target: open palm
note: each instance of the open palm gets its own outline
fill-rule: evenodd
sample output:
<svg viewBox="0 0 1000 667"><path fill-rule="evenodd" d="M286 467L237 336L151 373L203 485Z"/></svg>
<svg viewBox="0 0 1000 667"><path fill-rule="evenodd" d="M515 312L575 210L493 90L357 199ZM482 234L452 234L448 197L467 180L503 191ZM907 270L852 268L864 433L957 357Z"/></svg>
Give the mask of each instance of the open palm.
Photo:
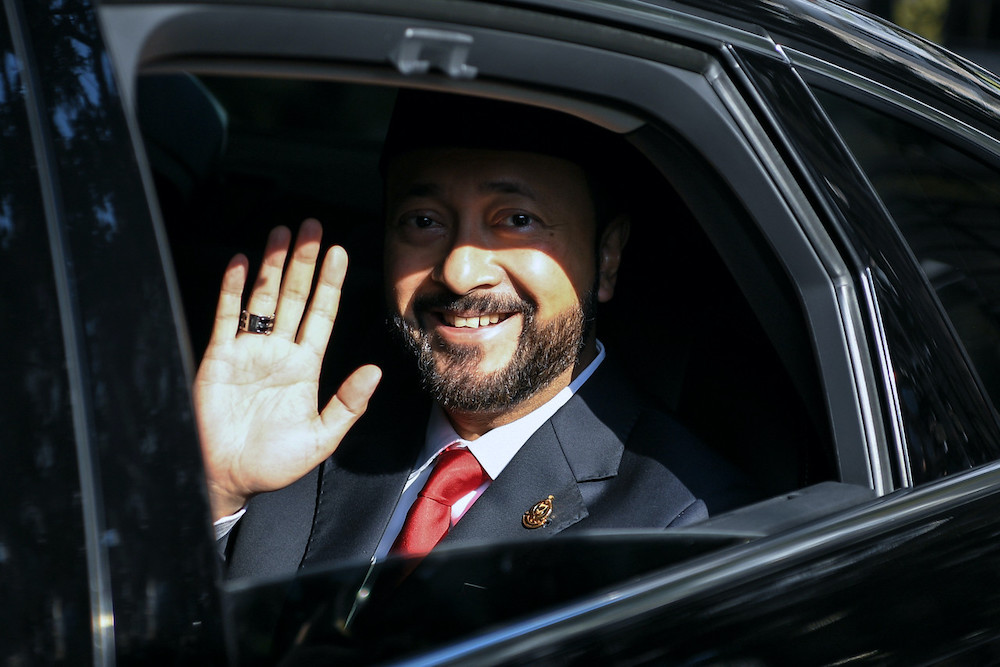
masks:
<svg viewBox="0 0 1000 667"><path fill-rule="evenodd" d="M214 518L234 513L254 494L283 488L302 477L334 451L346 433L363 413L381 375L378 368L366 365L350 375L322 411L318 405L318 380L323 357L335 320L348 260L343 248L332 247L325 256L311 300L309 295L323 231L318 222L308 220L301 226L287 270L282 275L291 235L287 228L279 227L269 235L264 260L247 305L247 311L260 315L275 313L274 329L270 336L237 331L248 270L246 257L236 256L225 271L212 337L196 376L194 398Z"/></svg>

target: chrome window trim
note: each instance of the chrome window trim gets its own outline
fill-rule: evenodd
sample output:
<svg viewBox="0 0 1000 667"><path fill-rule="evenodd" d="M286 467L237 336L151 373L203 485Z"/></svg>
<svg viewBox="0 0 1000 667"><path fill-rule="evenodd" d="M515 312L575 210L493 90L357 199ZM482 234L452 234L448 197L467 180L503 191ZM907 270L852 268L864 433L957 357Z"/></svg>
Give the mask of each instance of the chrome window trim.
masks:
<svg viewBox="0 0 1000 667"><path fill-rule="evenodd" d="M949 131L959 136L992 155L1000 159L1000 138L992 136L962 121L910 96L879 82L843 68L834 64L793 49L782 47L793 65L861 91L884 103L889 103L936 126L947 127Z"/></svg>
<svg viewBox="0 0 1000 667"><path fill-rule="evenodd" d="M894 489L887 458L888 444L880 415L877 385L874 380L873 361L865 344L867 338L862 310L850 271L800 186L768 137L756 117L743 101L739 93L728 79L715 77L711 80L720 97L756 151L762 164L767 166L774 182L784 194L785 202L811 245L811 250L829 275L837 308L841 315L842 331L851 360L849 381L856 394L857 406L860 412L862 432L846 436L859 438L865 445L866 457L846 460L842 456L849 451L839 446L843 436L835 435L841 457L837 464L841 467L842 482L865 483L881 495ZM828 328L813 325L813 337L832 335ZM831 425L836 429L839 423L836 417L846 406L839 410L831 405ZM833 369L820 362L821 369L825 372ZM826 349L821 340L817 340L817 349ZM788 251L778 251L782 257L790 256Z"/></svg>
<svg viewBox="0 0 1000 667"><path fill-rule="evenodd" d="M872 102L899 110L920 124L926 124L936 129L927 133L955 148L972 152L980 151L980 157L988 156L1000 162L1000 137L995 137L959 119L885 84L821 59L792 49L784 48L791 62L807 75L806 84L835 93L847 88ZM877 331L881 373L887 392L888 419L897 443L895 454L900 467L900 482L902 486L912 486L914 481L902 409L900 405L893 363L878 302L878 295L870 268L866 268L864 277L865 287L871 306L871 320ZM961 350L966 364L976 382L986 404L993 407L995 421L997 407L979 380L978 371L965 350L965 343L959 335L933 287L927 281L926 290L935 302L952 337ZM885 209L884 214L892 223L900 237L913 264L919 267L920 263L910 248L909 243L895 225L892 215ZM945 130L952 136L941 139ZM824 87L821 79L833 84Z"/></svg>
<svg viewBox="0 0 1000 667"><path fill-rule="evenodd" d="M875 341L880 357L879 369L881 373L881 381L887 392L887 403L885 407L888 412L887 421L891 430L898 467L899 483L901 487L910 487L914 484L903 416L899 401L899 395L891 360L888 341L871 267L865 267L862 277L862 284L868 306L868 319L874 329L876 337Z"/></svg>

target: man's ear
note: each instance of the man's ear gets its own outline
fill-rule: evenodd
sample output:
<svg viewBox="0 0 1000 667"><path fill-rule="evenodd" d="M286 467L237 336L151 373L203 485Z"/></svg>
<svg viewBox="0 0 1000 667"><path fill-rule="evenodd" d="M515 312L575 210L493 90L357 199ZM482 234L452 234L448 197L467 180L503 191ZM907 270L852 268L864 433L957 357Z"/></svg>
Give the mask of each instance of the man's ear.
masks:
<svg viewBox="0 0 1000 667"><path fill-rule="evenodd" d="M630 227L630 218L624 214L619 214L603 230L598 248L598 302L608 302L613 296L621 261L622 253L628 239Z"/></svg>

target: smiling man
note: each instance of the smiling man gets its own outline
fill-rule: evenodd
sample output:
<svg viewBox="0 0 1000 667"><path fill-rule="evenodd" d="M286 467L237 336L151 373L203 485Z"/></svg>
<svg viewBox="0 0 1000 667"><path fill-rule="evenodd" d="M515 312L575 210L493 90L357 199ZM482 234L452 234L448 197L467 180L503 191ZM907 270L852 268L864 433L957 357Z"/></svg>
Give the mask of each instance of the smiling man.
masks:
<svg viewBox="0 0 1000 667"><path fill-rule="evenodd" d="M577 367L586 367L596 356L593 328L593 299L608 300L613 290L614 276L627 232L627 221L618 218L605 232L601 265L594 259L596 221L582 168L564 159L517 151L449 149L413 151L393 161L389 179L386 266L395 323L417 356L425 384L464 438L471 439L531 412L568 385Z"/></svg>
<svg viewBox="0 0 1000 667"><path fill-rule="evenodd" d="M273 231L242 321L240 307L247 273L246 258L236 257L226 270L214 334L196 380L195 395L213 509L220 536L239 523L229 545L230 575L271 574L330 559L425 553L439 542L539 539L570 529L680 526L708 516L697 496L725 494L735 479L672 418L651 408L623 379L597 338L595 306L612 298L630 227L614 185L624 167L620 139L576 118L533 107L432 93L403 92L382 153L386 188L385 275L389 317L404 346L414 354L429 405L398 385L379 391L388 397L348 434L374 393L381 371L368 365L352 374L321 413L315 410L319 367L331 332L346 268L346 254L337 247L328 252L309 300L321 231L315 220L302 224L288 268L283 268L291 240L287 228Z"/></svg>

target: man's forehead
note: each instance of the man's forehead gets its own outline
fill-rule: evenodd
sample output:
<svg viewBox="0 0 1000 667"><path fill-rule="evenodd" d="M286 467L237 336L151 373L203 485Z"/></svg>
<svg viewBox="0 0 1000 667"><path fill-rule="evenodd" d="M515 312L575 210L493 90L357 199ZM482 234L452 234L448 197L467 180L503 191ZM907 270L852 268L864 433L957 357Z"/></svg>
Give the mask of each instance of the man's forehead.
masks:
<svg viewBox="0 0 1000 667"><path fill-rule="evenodd" d="M530 199L539 199L538 192L526 180L515 178L483 180L470 184L480 195L499 194L516 195ZM402 183L397 196L410 198L429 197L442 197L448 194L448 185L439 180L431 178L421 179L416 179Z"/></svg>
<svg viewBox="0 0 1000 667"><path fill-rule="evenodd" d="M560 158L524 151L507 151L464 149L421 149L397 156L388 164L388 179L390 188L396 196L440 196L454 188L473 190L481 194L512 194L538 200L546 189L587 185L585 173L577 164Z"/></svg>

